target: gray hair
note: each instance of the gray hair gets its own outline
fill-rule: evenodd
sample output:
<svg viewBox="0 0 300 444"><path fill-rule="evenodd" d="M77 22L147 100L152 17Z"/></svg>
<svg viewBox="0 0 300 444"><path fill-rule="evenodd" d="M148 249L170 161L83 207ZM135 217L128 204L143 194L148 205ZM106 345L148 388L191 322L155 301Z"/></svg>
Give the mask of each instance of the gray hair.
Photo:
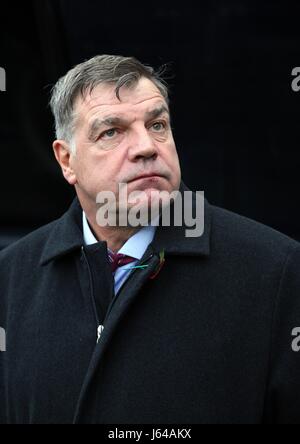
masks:
<svg viewBox="0 0 300 444"><path fill-rule="evenodd" d="M55 119L56 138L67 141L71 146L71 150L75 152L75 147L73 141L73 136L75 125L74 102L80 95L83 99L87 94L92 92L94 88L103 83L116 85L116 96L120 101L120 90L122 86L130 87L134 85L143 77L147 78L153 82L168 104L168 88L162 76L165 67L163 67L157 72L151 67L143 64L133 57L128 57L109 55L99 55L76 66L72 69L63 77L58 80L52 90L50 105Z"/></svg>

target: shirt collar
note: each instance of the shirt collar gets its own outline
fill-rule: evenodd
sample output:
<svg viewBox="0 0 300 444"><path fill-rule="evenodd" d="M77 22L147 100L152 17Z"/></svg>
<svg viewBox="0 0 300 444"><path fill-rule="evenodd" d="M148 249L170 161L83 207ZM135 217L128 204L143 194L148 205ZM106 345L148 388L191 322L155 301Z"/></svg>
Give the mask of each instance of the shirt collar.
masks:
<svg viewBox="0 0 300 444"><path fill-rule="evenodd" d="M138 260L142 258L145 251L154 238L157 227L155 226L145 226L132 236L127 241L118 252L118 253L130 256ZM83 236L85 245L90 245L94 244L98 242L90 228L85 212L83 210Z"/></svg>

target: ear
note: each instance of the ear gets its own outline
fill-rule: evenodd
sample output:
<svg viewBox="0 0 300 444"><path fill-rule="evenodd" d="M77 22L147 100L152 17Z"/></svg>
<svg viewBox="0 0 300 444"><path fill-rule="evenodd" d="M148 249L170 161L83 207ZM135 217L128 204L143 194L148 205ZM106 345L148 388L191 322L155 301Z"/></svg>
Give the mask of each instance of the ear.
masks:
<svg viewBox="0 0 300 444"><path fill-rule="evenodd" d="M76 174L75 173L71 166L73 155L71 152L71 149L68 143L63 140L56 140L53 144L53 148L55 156L62 170L62 172L65 178L70 185L75 185L77 182Z"/></svg>

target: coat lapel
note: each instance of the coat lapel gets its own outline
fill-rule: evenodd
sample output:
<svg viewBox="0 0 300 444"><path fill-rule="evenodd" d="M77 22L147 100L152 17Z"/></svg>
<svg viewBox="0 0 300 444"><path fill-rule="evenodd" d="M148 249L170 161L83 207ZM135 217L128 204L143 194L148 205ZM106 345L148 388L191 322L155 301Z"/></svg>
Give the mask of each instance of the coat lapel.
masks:
<svg viewBox="0 0 300 444"><path fill-rule="evenodd" d="M53 223L53 228L43 249L40 260L40 265L45 265L51 261L78 250L84 245L82 223L82 210L78 198L76 197L69 209L62 217Z"/></svg>

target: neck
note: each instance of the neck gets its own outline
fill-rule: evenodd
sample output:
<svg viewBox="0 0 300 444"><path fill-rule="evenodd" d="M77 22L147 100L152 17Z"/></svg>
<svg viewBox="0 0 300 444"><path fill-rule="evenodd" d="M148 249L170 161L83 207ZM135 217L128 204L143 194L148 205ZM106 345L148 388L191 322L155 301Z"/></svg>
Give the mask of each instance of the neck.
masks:
<svg viewBox="0 0 300 444"><path fill-rule="evenodd" d="M115 253L119 251L127 241L131 237L141 229L141 227L102 227L97 224L96 220L95 215L85 212L90 228L98 241L106 241L108 247L111 251Z"/></svg>

